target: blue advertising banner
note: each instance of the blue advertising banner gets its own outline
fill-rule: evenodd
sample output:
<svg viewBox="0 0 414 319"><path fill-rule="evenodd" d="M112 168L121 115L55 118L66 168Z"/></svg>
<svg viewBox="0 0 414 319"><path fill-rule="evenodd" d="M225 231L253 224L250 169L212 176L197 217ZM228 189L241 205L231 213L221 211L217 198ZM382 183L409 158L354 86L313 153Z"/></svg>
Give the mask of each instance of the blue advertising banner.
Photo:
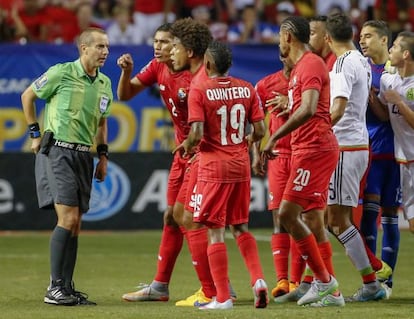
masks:
<svg viewBox="0 0 414 319"><path fill-rule="evenodd" d="M82 228L90 230L121 230L144 229L161 229L163 222L163 214L167 206L166 197L169 170L172 160L171 152L124 152L120 153L111 153L108 165L108 173L104 182L99 183L94 180L90 203L90 209L82 218ZM48 230L53 228L56 223L56 213L52 210L42 210L38 208L34 172L35 155L30 153L19 153L9 152L0 154L0 231L9 230ZM267 182L265 178L253 177L251 184L251 216L249 226L254 227L269 227L272 223L272 214L266 210Z"/></svg>
<svg viewBox="0 0 414 319"><path fill-rule="evenodd" d="M174 140L168 111L164 108L157 94L156 88L146 90L128 102L116 101L116 91L120 70L116 63L117 58L124 53L131 53L134 59L134 72L136 73L152 59L153 55L152 47L144 45L142 46L111 46L109 57L102 71L112 79L115 100L109 120L109 142L111 150L119 152L136 151L156 151L172 149ZM27 127L21 107L20 95L32 81L42 74L46 69L55 64L77 59L78 55L77 48L72 45L33 44L29 45L7 45L1 44L0 50L0 152L11 151L30 151L30 142L27 132ZM280 69L281 65L278 56L278 47L274 45L241 45L232 47L233 55L233 64L230 74L244 79L254 84L261 78ZM44 101L38 100L37 109L40 125L44 105Z"/></svg>

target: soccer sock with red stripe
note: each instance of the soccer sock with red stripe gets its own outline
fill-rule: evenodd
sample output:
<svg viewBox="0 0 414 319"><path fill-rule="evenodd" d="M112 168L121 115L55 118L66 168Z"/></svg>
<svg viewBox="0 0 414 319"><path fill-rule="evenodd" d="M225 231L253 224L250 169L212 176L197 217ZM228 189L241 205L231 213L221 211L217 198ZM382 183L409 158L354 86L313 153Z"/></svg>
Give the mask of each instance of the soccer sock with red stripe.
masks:
<svg viewBox="0 0 414 319"><path fill-rule="evenodd" d="M374 271L370 263L369 259L367 255L367 250L364 242L357 228L353 224L345 230L345 231L338 235L338 239L343 245L345 247L346 253L351 260L353 264L360 273L364 283L372 282L376 280L376 276Z"/></svg>

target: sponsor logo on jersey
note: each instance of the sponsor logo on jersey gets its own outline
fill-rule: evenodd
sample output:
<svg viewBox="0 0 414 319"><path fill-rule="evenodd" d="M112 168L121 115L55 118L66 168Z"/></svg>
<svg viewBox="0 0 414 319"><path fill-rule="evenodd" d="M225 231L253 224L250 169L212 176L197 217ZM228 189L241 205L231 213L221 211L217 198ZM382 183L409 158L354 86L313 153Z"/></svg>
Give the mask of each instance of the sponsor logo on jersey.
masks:
<svg viewBox="0 0 414 319"><path fill-rule="evenodd" d="M183 88L179 88L178 91L177 95L179 100L182 101L186 99L187 95L187 93L185 89Z"/></svg>
<svg viewBox="0 0 414 319"><path fill-rule="evenodd" d="M414 101L414 88L409 88L407 91L406 95L406 99L409 101Z"/></svg>

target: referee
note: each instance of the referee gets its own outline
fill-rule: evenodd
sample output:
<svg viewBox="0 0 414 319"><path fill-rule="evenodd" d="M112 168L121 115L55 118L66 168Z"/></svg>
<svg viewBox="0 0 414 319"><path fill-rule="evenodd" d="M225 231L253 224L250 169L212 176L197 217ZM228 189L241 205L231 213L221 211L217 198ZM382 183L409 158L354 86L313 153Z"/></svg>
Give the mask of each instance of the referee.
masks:
<svg viewBox="0 0 414 319"><path fill-rule="evenodd" d="M96 28L88 28L80 34L78 40L79 60L55 65L51 67L25 90L21 97L24 112L32 142L31 149L36 155L35 170L37 193L40 208L54 208L57 215L57 224L50 237L50 283L44 298L44 303L58 305L97 305L89 300L86 294L75 290L72 278L75 268L82 214L88 212L93 176L93 157L90 152L92 144L96 143L99 158L94 177L99 181L103 181L106 175L108 155L107 136L107 120L113 98L110 79L98 70L104 65L109 53L109 44L107 35L103 30ZM44 120L44 131L42 135L36 118L35 103L37 97L46 100Z"/></svg>

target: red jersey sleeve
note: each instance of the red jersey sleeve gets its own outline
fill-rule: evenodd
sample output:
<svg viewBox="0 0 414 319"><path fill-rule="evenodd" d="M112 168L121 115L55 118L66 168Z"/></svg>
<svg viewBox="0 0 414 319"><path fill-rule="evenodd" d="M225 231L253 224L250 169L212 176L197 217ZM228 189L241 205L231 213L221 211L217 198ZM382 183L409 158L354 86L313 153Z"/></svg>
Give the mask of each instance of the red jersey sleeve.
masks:
<svg viewBox="0 0 414 319"><path fill-rule="evenodd" d="M314 89L320 92L324 83L325 78L328 73L326 64L324 62L321 58L312 58L307 60L306 68L303 69L304 71L301 76L302 88L302 92L310 89Z"/></svg>
<svg viewBox="0 0 414 319"><path fill-rule="evenodd" d="M151 86L156 83L157 83L159 71L160 69L160 64L156 59L152 59L146 66L144 66L136 76L137 79L146 86Z"/></svg>
<svg viewBox="0 0 414 319"><path fill-rule="evenodd" d="M248 85L251 92L251 104L250 113L248 119L250 123L252 123L260 121L264 119L264 113L261 101L258 95L254 89L251 85Z"/></svg>
<svg viewBox="0 0 414 319"><path fill-rule="evenodd" d="M203 108L203 95L201 90L196 87L192 87L189 93L188 102L189 108L188 123L190 124L194 122L204 122L205 120L205 116Z"/></svg>

